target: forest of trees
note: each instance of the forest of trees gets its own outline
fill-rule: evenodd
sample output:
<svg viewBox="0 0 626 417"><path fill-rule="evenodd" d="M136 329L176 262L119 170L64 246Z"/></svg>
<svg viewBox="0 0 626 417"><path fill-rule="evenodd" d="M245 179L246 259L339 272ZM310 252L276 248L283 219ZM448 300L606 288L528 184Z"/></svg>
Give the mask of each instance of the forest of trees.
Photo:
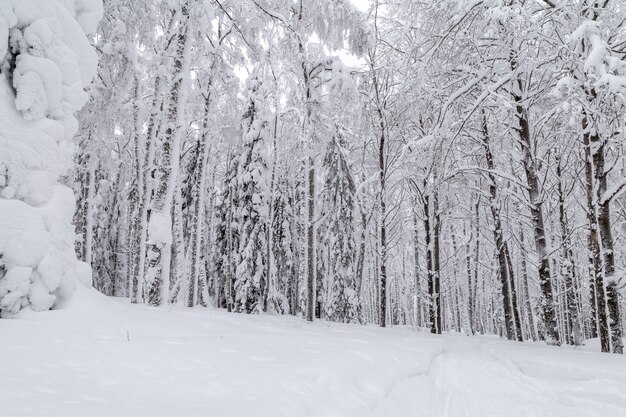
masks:
<svg viewBox="0 0 626 417"><path fill-rule="evenodd" d="M105 0L103 19L91 39L99 57L98 73L88 90L90 99L79 114L74 168L63 180L76 194L77 257L92 266L94 287L105 294L152 305L212 306L242 313L272 312L333 321L421 327L436 333L496 334L512 340L541 340L554 345L576 345L598 336L603 352L622 353L625 318L626 213L626 0L446 0L436 1L372 0L360 9L347 0Z"/></svg>

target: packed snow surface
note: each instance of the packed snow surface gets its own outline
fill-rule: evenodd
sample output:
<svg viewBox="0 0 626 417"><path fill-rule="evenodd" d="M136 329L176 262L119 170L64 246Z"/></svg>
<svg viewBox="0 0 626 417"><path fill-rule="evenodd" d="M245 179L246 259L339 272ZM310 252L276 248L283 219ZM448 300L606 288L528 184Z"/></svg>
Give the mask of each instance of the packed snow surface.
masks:
<svg viewBox="0 0 626 417"><path fill-rule="evenodd" d="M109 299L81 285L68 308L40 313L22 311L20 318L0 321L0 417L203 417L212 416L229 417L370 416L393 417L415 416L540 417L626 417L626 359L622 356L592 352L593 346L584 349L554 348L540 344L508 342L494 337L434 336L402 327L387 329L321 322L310 324L298 318L261 315L239 315L208 309L157 309Z"/></svg>

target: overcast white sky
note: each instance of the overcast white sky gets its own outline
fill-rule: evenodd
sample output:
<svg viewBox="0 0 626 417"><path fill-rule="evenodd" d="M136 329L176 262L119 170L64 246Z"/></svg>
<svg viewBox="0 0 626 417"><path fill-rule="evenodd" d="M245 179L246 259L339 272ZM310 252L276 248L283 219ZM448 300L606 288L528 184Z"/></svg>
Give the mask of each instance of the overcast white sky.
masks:
<svg viewBox="0 0 626 417"><path fill-rule="evenodd" d="M351 0L351 1L356 7L362 11L367 11L367 10L369 6L370 0Z"/></svg>

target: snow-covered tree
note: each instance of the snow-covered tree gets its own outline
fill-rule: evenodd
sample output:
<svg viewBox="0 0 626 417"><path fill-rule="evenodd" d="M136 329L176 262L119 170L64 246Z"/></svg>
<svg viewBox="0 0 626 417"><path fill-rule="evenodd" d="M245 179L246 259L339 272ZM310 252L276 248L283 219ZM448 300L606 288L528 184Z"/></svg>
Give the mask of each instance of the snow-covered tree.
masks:
<svg viewBox="0 0 626 417"><path fill-rule="evenodd" d="M235 289L235 306L238 311L249 313L263 311L263 296L268 279L266 263L267 259L266 230L268 223L269 202L268 197L268 170L266 152L269 138L270 120L267 103L268 92L256 70L249 78L247 82L248 106L243 116L243 148L238 173L238 213L240 242L237 263Z"/></svg>
<svg viewBox="0 0 626 417"><path fill-rule="evenodd" d="M292 223L294 216L294 207L293 195L290 189L292 185L284 170L281 169L275 190L275 196L273 200L273 215L271 227L272 239L271 247L273 259L273 267L270 273L270 283L268 309L284 314L295 313L297 303L294 302L297 297L297 278L295 266L296 255L294 251L294 232Z"/></svg>
<svg viewBox="0 0 626 417"><path fill-rule="evenodd" d="M84 90L95 75L97 57L85 34L95 30L102 13L101 1L82 1L79 8L73 3L50 0L11 0L0 5L0 122L2 126L0 164L0 314L10 315L29 305L34 310L45 310L60 306L73 292L77 278L89 285L91 280L89 267L76 259L74 248L74 232L71 224L75 203L72 191L58 183L59 177L72 167L72 139L77 130L75 114L85 103L88 97Z"/></svg>
<svg viewBox="0 0 626 417"><path fill-rule="evenodd" d="M229 150L227 157L227 165L223 184L218 196L215 212L217 220L214 243L213 269L211 271L213 281L212 289L217 307L227 308L230 312L234 307L235 293L235 276L237 257L239 245L239 220L238 216L239 196L237 185L237 175L239 164L238 154L233 155Z"/></svg>
<svg viewBox="0 0 626 417"><path fill-rule="evenodd" d="M327 146L322 165L324 179L321 194L321 219L318 228L318 278L323 284L318 286L318 304L323 311L322 316L333 321L350 322L358 320L359 303L356 294L355 269L356 247L354 235L355 231L355 197L356 187L344 150L345 142L341 134L337 133L330 141Z"/></svg>

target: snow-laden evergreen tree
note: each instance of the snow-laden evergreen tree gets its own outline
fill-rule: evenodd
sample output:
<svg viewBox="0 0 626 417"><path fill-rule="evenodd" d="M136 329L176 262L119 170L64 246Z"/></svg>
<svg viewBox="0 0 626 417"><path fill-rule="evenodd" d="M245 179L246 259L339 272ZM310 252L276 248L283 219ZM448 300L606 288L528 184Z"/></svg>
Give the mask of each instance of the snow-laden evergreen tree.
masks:
<svg viewBox="0 0 626 417"><path fill-rule="evenodd" d="M223 184L218 196L215 209L215 215L217 220L214 243L213 267L211 271L212 279L209 291L214 294L215 303L218 307L225 308L229 311L233 310L235 295L234 297L236 261L239 245L239 227L237 207L239 206L239 197L237 185L237 175L239 164L238 154L229 151L227 157L227 165Z"/></svg>
<svg viewBox="0 0 626 417"><path fill-rule="evenodd" d="M2 0L0 6L0 315L13 315L28 305L34 310L47 310L61 305L74 291L76 278L90 285L91 278L88 265L77 260L74 250L74 231L71 224L75 201L72 190L58 183L59 177L72 168L73 137L79 127L75 115L89 98L84 90L95 76L97 57L85 34L94 32L102 14L101 0L86 0L79 3L54 0Z"/></svg>
<svg viewBox="0 0 626 417"><path fill-rule="evenodd" d="M243 150L238 172L238 184L239 200L238 213L240 241L237 262L235 293L236 310L247 313L258 312L263 308L263 296L268 277L267 276L266 232L269 208L268 193L268 167L266 154L269 135L270 121L267 97L268 93L258 72L256 70L247 81L247 96L248 106L243 116L242 126L243 130Z"/></svg>
<svg viewBox="0 0 626 417"><path fill-rule="evenodd" d="M322 291L318 292L318 304L323 311L323 316L329 320L343 322L352 322L358 320L359 305L356 293L355 270L356 250L355 235L355 195L356 189L350 168L347 161L344 149L345 143L341 134L337 133L330 141L327 146L322 165L323 177L323 187L321 191L321 220L318 229L318 278L323 282Z"/></svg>
<svg viewBox="0 0 626 417"><path fill-rule="evenodd" d="M297 283L295 265L294 239L291 221L294 215L292 185L290 179L285 175L286 171L282 169L276 185L273 202L273 215L271 227L272 233L272 242L271 249L274 262L270 275L269 309L282 314L293 313L291 300L297 297L295 283Z"/></svg>

